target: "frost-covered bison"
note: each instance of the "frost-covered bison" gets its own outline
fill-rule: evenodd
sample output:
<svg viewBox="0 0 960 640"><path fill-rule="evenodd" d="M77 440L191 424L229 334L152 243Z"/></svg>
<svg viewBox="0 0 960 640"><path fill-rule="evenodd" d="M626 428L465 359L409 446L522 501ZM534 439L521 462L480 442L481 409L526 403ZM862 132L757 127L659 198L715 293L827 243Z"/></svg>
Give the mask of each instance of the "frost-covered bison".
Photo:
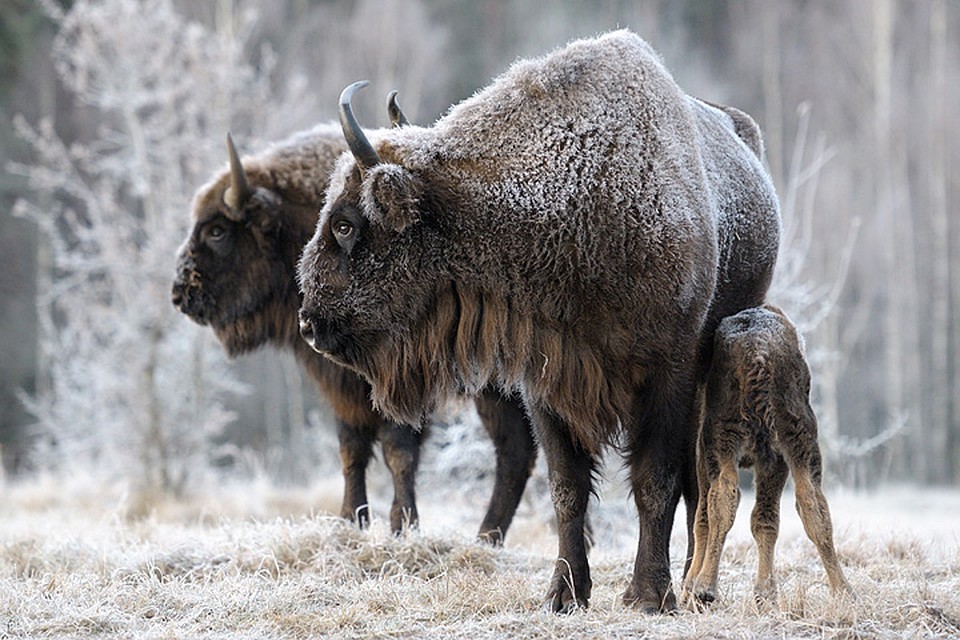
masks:
<svg viewBox="0 0 960 640"><path fill-rule="evenodd" d="M706 335L722 316L762 302L776 258L780 220L774 191L757 157L737 135L735 118L682 93L649 46L633 33L622 31L575 42L545 57L516 63L490 86L455 107L430 128L405 127L366 137L351 113L352 84L341 96L341 120L352 154L339 159L315 235L305 249L298 269L302 291L301 332L315 349L362 373L371 383L375 404L395 419L414 424L451 395L478 390L491 382L520 391L547 459L559 536L559 558L544 604L557 612L587 605L591 587L584 530L587 505L599 456L609 444L621 447L629 463L640 528L636 564L623 600L651 613L675 608L669 565L669 536L680 491L695 505L696 493L692 461L696 390L708 353Z"/></svg>
<svg viewBox="0 0 960 640"><path fill-rule="evenodd" d="M738 466L755 468L756 499L750 525L758 548L758 567L754 589L758 601L775 601L774 549L779 529L780 501L789 470L795 481L796 505L807 534L817 547L833 592L850 592L837 558L829 509L821 488L822 463L817 438L817 419L809 403L810 375L801 339L794 325L780 309L769 305L745 310L722 320L715 334L715 347L706 388L704 419L698 439L698 472L700 495L696 517L694 558L683 590L693 606L715 600L719 563L725 538L734 521L740 496Z"/></svg>
<svg viewBox="0 0 960 640"><path fill-rule="evenodd" d="M386 463L392 475L395 493L390 515L393 530L417 519L414 486L422 432L387 419L371 406L369 384L355 373L335 364L312 350L300 337L298 329L299 294L295 280L297 259L316 225L330 173L339 154L347 149L337 125L322 125L295 136L241 162L230 140L230 170L224 170L196 192L193 207L193 227L180 253L172 297L177 308L201 324L210 324L230 356L252 351L268 343L291 350L333 408L337 421L345 487L341 515L365 525L368 518L365 474L376 440L380 441ZM514 514L537 454L532 434L517 397L505 397L489 388L478 391L476 406L496 448L496 477L493 495L479 535L493 543L501 542Z"/></svg>

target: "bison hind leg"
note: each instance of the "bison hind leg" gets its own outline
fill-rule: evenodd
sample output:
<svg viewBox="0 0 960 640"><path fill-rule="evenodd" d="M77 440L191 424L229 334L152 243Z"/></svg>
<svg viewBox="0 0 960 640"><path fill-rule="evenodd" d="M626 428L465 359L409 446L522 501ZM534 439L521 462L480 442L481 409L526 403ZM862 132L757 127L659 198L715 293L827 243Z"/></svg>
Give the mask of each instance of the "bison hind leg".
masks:
<svg viewBox="0 0 960 640"><path fill-rule="evenodd" d="M835 548L833 538L833 529L828 504L820 486L819 478L813 476L806 468L795 468L793 473L796 493L796 507L802 521L806 534L816 547L826 571L831 590L835 594L845 593L852 594L853 592L842 571Z"/></svg>
<svg viewBox="0 0 960 640"><path fill-rule="evenodd" d="M637 551L632 579L622 597L624 603L646 613L673 613L678 606L671 582L669 554L669 540L677 507L686 481L684 474L688 473L689 455L695 435L695 414L694 407L695 389L692 372L689 377L679 376L676 380L664 379L657 384L637 391L632 403L629 419L625 421L632 490L638 513L639 532Z"/></svg>
<svg viewBox="0 0 960 640"><path fill-rule="evenodd" d="M774 551L779 532L780 516L780 501L788 473L788 466L781 456L777 455L772 460L757 464L755 473L756 501L751 516L751 529L758 551L758 565L754 588L755 597L758 605L771 604L776 602L777 586L774 566Z"/></svg>
<svg viewBox="0 0 960 640"><path fill-rule="evenodd" d="M495 389L487 387L475 399L476 407L482 422L490 437L495 449L496 466L494 486L489 505L478 534L479 539L495 546L501 545L511 523L536 460L537 451L532 429L519 397L503 395Z"/></svg>
<svg viewBox="0 0 960 640"><path fill-rule="evenodd" d="M694 579L692 589L694 597L701 603L710 603L716 600L720 559L727 534L733 524L740 498L737 459L731 456L719 460L719 472L712 481L707 490L707 538L704 544L704 558L698 574Z"/></svg>
<svg viewBox="0 0 960 640"><path fill-rule="evenodd" d="M792 424L793 428L788 431L794 437L781 437L781 448L794 481L796 506L806 534L816 547L826 571L831 590L835 594L854 594L843 574L834 545L832 521L828 504L821 487L822 469L822 457L816 438L816 421L808 405L805 419L798 423L788 423L789 417L781 417L781 425Z"/></svg>

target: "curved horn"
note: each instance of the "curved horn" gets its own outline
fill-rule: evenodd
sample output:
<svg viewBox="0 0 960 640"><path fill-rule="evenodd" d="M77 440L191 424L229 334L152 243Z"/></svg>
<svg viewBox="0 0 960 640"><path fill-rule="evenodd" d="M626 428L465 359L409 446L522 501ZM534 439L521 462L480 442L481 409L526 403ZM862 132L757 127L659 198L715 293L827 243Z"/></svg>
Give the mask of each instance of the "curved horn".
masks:
<svg viewBox="0 0 960 640"><path fill-rule="evenodd" d="M398 94L398 90L393 90L388 94L387 101L387 109L390 121L393 127L407 126L409 122L399 105L396 98Z"/></svg>
<svg viewBox="0 0 960 640"><path fill-rule="evenodd" d="M381 162L379 156L360 127L353 113L351 102L354 92L368 85L368 81L360 81L347 86L340 95L339 116L344 136L351 151L362 168L369 168Z"/></svg>
<svg viewBox="0 0 960 640"><path fill-rule="evenodd" d="M230 133L228 131L227 136L227 142L230 166L230 186L224 191L223 198L225 204L233 211L239 211L249 196L250 191L243 167L240 160Z"/></svg>

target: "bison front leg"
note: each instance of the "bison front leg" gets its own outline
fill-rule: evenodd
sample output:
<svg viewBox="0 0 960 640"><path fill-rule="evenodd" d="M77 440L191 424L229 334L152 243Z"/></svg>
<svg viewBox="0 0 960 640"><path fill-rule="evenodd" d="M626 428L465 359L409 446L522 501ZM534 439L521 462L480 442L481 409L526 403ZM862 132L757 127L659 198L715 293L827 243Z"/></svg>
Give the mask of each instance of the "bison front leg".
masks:
<svg viewBox="0 0 960 640"><path fill-rule="evenodd" d="M544 609L558 613L568 613L588 606L592 586L587 558L586 525L587 504L592 490L592 475L595 468L595 458L573 442L569 425L542 408L530 406L530 416L548 465L548 473L558 532L558 559L544 603Z"/></svg>
<svg viewBox="0 0 960 640"><path fill-rule="evenodd" d="M338 429L339 451L344 481L344 492L340 515L345 519L356 522L362 529L369 524L369 505L367 499L365 477L367 467L372 456L372 450L377 431L376 427L350 424L338 419Z"/></svg>
<svg viewBox="0 0 960 640"><path fill-rule="evenodd" d="M400 533L405 527L412 528L418 524L418 515L415 496L415 478L419 463L419 455L423 432L406 425L389 423L380 428L380 436L385 462L391 474L394 487L394 497L391 507L390 516L391 528L394 533Z"/></svg>
<svg viewBox="0 0 960 640"><path fill-rule="evenodd" d="M488 508L479 530L479 538L495 545L500 545L514 516L529 477L535 464L537 452L532 429L518 396L505 396L493 388L487 388L476 397L475 402L478 413L494 445L496 457L496 471L494 487Z"/></svg>

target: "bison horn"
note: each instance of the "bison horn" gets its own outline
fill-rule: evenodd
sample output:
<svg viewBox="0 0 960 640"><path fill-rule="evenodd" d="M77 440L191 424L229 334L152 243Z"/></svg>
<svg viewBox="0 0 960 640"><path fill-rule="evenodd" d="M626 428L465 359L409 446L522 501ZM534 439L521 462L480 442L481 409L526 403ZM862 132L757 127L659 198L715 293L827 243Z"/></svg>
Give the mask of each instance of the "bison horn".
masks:
<svg viewBox="0 0 960 640"><path fill-rule="evenodd" d="M232 137L228 131L227 136L227 142L230 166L230 185L225 191L223 195L223 202L234 212L239 212L245 202L250 195L250 191L244 170L236 150Z"/></svg>
<svg viewBox="0 0 960 640"><path fill-rule="evenodd" d="M397 101L398 90L393 90L388 94L387 101L387 109L390 121L393 127L407 126L409 122L399 105Z"/></svg>
<svg viewBox="0 0 960 640"><path fill-rule="evenodd" d="M360 81L347 86L342 92L340 96L339 114L344 136L351 151L362 168L369 168L382 162L379 156L360 127L353 113L351 102L354 92L368 85L368 81Z"/></svg>

